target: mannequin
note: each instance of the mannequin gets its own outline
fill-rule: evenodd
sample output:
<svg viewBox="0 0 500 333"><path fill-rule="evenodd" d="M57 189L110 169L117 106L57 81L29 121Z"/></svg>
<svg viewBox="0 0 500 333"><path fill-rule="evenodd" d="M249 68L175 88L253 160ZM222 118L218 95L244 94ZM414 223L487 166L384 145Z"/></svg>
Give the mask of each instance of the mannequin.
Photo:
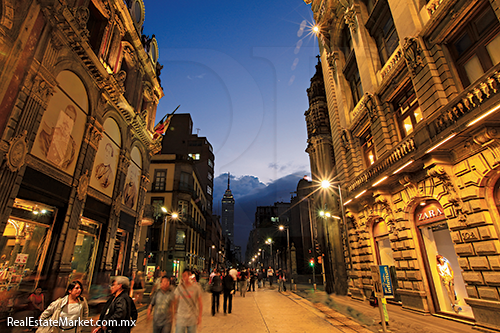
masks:
<svg viewBox="0 0 500 333"><path fill-rule="evenodd" d="M453 270L450 265L449 261L440 254L436 255L438 273L442 282L447 290L448 296L451 302L452 307L455 312L462 310L458 306L458 300L457 300L454 288L454 274Z"/></svg>

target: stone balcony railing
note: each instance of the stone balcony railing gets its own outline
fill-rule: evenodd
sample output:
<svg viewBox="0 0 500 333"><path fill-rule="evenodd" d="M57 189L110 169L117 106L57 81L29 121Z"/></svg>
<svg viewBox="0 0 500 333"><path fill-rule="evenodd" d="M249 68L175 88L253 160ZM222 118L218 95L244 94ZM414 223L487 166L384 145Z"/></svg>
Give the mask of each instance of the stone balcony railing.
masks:
<svg viewBox="0 0 500 333"><path fill-rule="evenodd" d="M401 45L400 44L392 54L380 71L380 73L382 81L394 70L401 61L404 61L403 52Z"/></svg>
<svg viewBox="0 0 500 333"><path fill-rule="evenodd" d="M350 192L354 191L360 187L376 177L409 154L416 150L415 141L414 143L413 137L407 137L395 147L394 147L386 157L377 161L369 168L355 179L348 187L348 191Z"/></svg>

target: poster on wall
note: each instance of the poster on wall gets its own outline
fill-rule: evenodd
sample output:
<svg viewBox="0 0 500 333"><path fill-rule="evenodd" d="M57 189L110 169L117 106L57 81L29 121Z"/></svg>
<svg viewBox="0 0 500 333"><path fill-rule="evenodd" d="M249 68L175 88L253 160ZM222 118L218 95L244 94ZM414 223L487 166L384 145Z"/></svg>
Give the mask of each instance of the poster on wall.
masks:
<svg viewBox="0 0 500 333"><path fill-rule="evenodd" d="M62 90L56 87L54 95L51 99L42 119L31 153L46 162L56 167L62 171L72 175L74 172L79 149L84 133L84 129L86 121L86 115L81 108L76 105Z"/></svg>
<svg viewBox="0 0 500 333"><path fill-rule="evenodd" d="M94 167L90 179L90 186L96 189L110 197L112 196L114 184L117 172L117 168L119 157L119 148L107 135L103 135L98 148L94 163Z"/></svg>
<svg viewBox="0 0 500 333"><path fill-rule="evenodd" d="M123 204L129 208L134 209L136 208L138 190L140 182L141 172L139 168L136 164L132 162L129 166L126 178L123 194Z"/></svg>

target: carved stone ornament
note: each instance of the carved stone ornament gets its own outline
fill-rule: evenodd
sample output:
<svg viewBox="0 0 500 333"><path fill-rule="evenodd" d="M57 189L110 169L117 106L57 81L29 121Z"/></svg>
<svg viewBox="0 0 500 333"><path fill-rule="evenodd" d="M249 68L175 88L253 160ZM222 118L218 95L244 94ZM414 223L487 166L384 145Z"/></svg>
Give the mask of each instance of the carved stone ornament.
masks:
<svg viewBox="0 0 500 333"><path fill-rule="evenodd" d="M90 13L88 8L86 7L79 7L74 10L74 15L75 19L82 28L86 27L87 25L88 20L90 16Z"/></svg>
<svg viewBox="0 0 500 333"><path fill-rule="evenodd" d="M113 211L116 217L119 217L121 212L122 198L122 193L119 193L115 199L112 206L113 207Z"/></svg>
<svg viewBox="0 0 500 333"><path fill-rule="evenodd" d="M357 33L357 28L356 11L353 5L352 7L346 8L344 15L345 22L349 27L350 28L352 33L354 34Z"/></svg>
<svg viewBox="0 0 500 333"><path fill-rule="evenodd" d="M86 170L85 173L80 176L79 183L77 189L77 196L78 200L83 201L85 198L87 194L89 182L89 179L88 170Z"/></svg>
<svg viewBox="0 0 500 333"><path fill-rule="evenodd" d="M337 68L336 63L337 65L338 54L334 52L327 54L327 61L329 66L331 70L333 75L335 76L337 72Z"/></svg>
<svg viewBox="0 0 500 333"><path fill-rule="evenodd" d="M12 172L16 172L25 164L25 160L27 153L27 146L26 139L27 131L24 131L22 134L17 136L9 141L9 148L6 154L6 163Z"/></svg>
<svg viewBox="0 0 500 333"><path fill-rule="evenodd" d="M413 38L405 38L403 49L405 59L408 67L411 73L415 76L418 72L421 67L423 67L422 54L423 52L419 44L417 39L412 37Z"/></svg>

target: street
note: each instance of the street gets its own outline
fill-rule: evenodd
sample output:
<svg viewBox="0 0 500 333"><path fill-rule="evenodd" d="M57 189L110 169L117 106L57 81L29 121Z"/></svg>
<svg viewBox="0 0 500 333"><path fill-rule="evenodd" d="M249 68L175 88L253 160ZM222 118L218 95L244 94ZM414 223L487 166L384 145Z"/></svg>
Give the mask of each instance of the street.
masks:
<svg viewBox="0 0 500 333"><path fill-rule="evenodd" d="M289 292L280 293L276 289L262 288L252 292L247 292L246 297L241 297L238 292L233 299L233 309L232 314L224 315L222 311L222 305L223 297L221 296L220 312L213 316L211 314L211 293L203 293L203 305L202 332L225 332L232 331L240 333L251 332L313 332L317 333L326 332L371 332L336 312L326 314L318 310L308 301L301 297ZM141 311L137 325L131 332L152 333L152 323L146 320L146 311Z"/></svg>

